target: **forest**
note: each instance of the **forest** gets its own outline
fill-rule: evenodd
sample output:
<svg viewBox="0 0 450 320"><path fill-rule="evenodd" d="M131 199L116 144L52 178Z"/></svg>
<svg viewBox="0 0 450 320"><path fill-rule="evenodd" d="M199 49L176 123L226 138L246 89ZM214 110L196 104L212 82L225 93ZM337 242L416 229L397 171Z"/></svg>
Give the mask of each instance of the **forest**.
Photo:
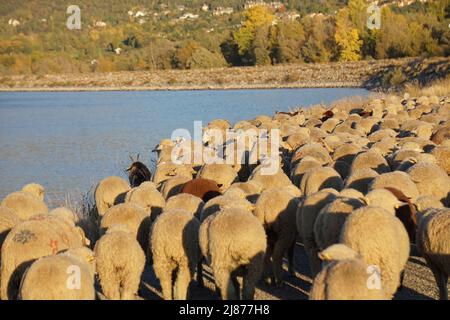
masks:
<svg viewBox="0 0 450 320"><path fill-rule="evenodd" d="M170 1L148 0L106 0L98 1L80 0L76 1L81 13L81 29L71 30L65 25L69 16L66 2L47 0L3 0L0 4L0 71L3 75L26 74L79 73L148 70L190 69L240 66L256 66L295 63L317 63L410 57L448 56L450 52L450 0L414 1L410 5L400 6L397 1L380 1L380 27L372 30L367 27L369 1L362 0L333 1L291 0L273 2L232 0L228 1L210 0Z"/></svg>

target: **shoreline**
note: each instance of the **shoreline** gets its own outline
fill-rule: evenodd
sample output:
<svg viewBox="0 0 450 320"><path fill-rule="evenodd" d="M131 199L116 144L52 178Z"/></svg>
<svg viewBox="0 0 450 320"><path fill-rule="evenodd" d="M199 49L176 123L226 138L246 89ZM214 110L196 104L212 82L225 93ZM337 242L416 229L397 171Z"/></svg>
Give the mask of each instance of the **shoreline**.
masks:
<svg viewBox="0 0 450 320"><path fill-rule="evenodd" d="M120 71L105 73L74 73L70 74L22 75L0 76L0 92L61 92L106 91L183 91L206 90L285 89L320 88L360 88L372 91L381 91L411 82L417 81L422 84L429 82L437 77L447 74L450 68L450 58L445 57L427 59L419 58L409 58L378 60L367 60L352 62L339 62L308 64L292 64L269 66L217 68L213 69L172 70Z"/></svg>
<svg viewBox="0 0 450 320"><path fill-rule="evenodd" d="M168 86L164 87L146 86L132 86L118 87L112 86L102 87L98 86L90 87L85 86L75 87L29 87L7 88L0 88L0 92L97 92L120 91L203 91L212 90L216 91L249 90L266 90L271 89L276 90L315 89L338 88L353 88L368 89L360 84L352 83L325 83L316 85L307 84L285 85L274 85L270 84L266 85L259 85L251 86L253 85L219 86Z"/></svg>

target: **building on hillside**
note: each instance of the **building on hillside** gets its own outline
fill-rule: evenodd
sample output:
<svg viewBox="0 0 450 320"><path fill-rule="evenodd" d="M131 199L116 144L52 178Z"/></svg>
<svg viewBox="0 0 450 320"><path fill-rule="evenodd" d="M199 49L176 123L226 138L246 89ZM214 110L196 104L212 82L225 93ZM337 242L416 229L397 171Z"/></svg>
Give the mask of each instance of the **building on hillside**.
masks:
<svg viewBox="0 0 450 320"><path fill-rule="evenodd" d="M16 19L9 19L8 24L14 26L12 27L16 27L20 25L20 22Z"/></svg>
<svg viewBox="0 0 450 320"><path fill-rule="evenodd" d="M218 16L228 14L228 15L233 13L234 11L235 10L231 7L218 7L213 10L213 14L214 16Z"/></svg>
<svg viewBox="0 0 450 320"><path fill-rule="evenodd" d="M106 27L106 23L102 21L95 21L94 24L95 27L99 27L101 28Z"/></svg>
<svg viewBox="0 0 450 320"><path fill-rule="evenodd" d="M201 8L202 11L204 12L208 12L209 10L209 5L205 3L204 3L202 7Z"/></svg>
<svg viewBox="0 0 450 320"><path fill-rule="evenodd" d="M189 19L194 20L198 18L199 16L198 14L187 13L183 14L180 18L179 16L178 20L185 20Z"/></svg>
<svg viewBox="0 0 450 320"><path fill-rule="evenodd" d="M280 10L285 8L284 4L278 1L266 2L262 0L250 0L252 1L247 1L244 6L245 9L249 9L256 6L265 6L270 8L274 10Z"/></svg>

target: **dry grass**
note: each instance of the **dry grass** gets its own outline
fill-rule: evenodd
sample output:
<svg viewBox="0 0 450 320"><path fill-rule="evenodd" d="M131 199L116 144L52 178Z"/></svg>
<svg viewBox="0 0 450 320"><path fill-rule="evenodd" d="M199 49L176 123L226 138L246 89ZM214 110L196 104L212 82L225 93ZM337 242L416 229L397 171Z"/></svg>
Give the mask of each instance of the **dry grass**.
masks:
<svg viewBox="0 0 450 320"><path fill-rule="evenodd" d="M444 79L438 80L433 82L428 86L422 87L416 84L409 84L405 86L405 92L411 95L416 97L423 96L438 96L438 97L450 95L450 76L448 76Z"/></svg>
<svg viewBox="0 0 450 320"><path fill-rule="evenodd" d="M50 208L64 207L69 209L76 213L79 219L77 225L81 227L92 244L94 244L99 238L99 228L98 228L100 220L95 203L94 196L95 187L91 187L87 192L76 197L69 194L64 195L63 198L56 196L48 196L49 200L48 203Z"/></svg>

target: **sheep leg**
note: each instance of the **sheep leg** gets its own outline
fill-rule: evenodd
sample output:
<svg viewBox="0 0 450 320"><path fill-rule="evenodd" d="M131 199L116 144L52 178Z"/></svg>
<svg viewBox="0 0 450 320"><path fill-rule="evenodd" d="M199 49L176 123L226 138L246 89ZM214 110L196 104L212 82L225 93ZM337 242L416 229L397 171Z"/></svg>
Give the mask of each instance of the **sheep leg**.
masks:
<svg viewBox="0 0 450 320"><path fill-rule="evenodd" d="M138 291L141 280L141 273L134 274L130 273L128 273L124 278L123 282L122 283L122 293L121 300L135 300L135 298L137 291Z"/></svg>
<svg viewBox="0 0 450 320"><path fill-rule="evenodd" d="M448 300L448 291L447 286L448 280L448 276L437 267L434 263L429 260L431 259L426 259L429 266L432 271L436 281L439 291L439 299L442 300Z"/></svg>
<svg viewBox="0 0 450 320"><path fill-rule="evenodd" d="M225 300L237 299L237 295L235 289L235 287L232 281L230 272L228 270L222 269L218 269L220 270L215 270L214 275L214 276L216 280L216 285L219 287L221 294L222 299Z"/></svg>
<svg viewBox="0 0 450 320"><path fill-rule="evenodd" d="M281 287L283 279L283 271L282 266L284 253L288 247L290 246L286 245L286 241L283 241L283 239L279 239L279 240L275 245L272 258L273 264L272 263L273 269L273 271L275 279L275 284L277 287Z"/></svg>
<svg viewBox="0 0 450 320"><path fill-rule="evenodd" d="M197 269L197 281L198 285L200 288L204 288L203 271L203 258L198 262Z"/></svg>
<svg viewBox="0 0 450 320"><path fill-rule="evenodd" d="M189 285L191 279L191 275L188 267L186 266L180 266L176 277L174 288L174 299L177 300L186 300L187 298L187 293Z"/></svg>
<svg viewBox="0 0 450 320"><path fill-rule="evenodd" d="M171 300L173 299L172 290L172 270L168 270L168 271L163 274L165 275L161 275L159 276L160 286L161 284L163 298L166 300Z"/></svg>
<svg viewBox="0 0 450 320"><path fill-rule="evenodd" d="M245 274L243 278L243 287L242 300L254 300L255 289L256 285L260 278L262 273L264 258L264 252L254 257L249 265Z"/></svg>
<svg viewBox="0 0 450 320"><path fill-rule="evenodd" d="M263 278L265 283L269 284L269 279L271 280L271 284L275 283L274 275L272 271L272 261L273 247L273 243L268 242L266 253L264 257Z"/></svg>
<svg viewBox="0 0 450 320"><path fill-rule="evenodd" d="M288 271L291 277L295 276L295 272L294 267L295 264L294 257L295 244L296 244L294 240L292 244L289 248L288 251Z"/></svg>

